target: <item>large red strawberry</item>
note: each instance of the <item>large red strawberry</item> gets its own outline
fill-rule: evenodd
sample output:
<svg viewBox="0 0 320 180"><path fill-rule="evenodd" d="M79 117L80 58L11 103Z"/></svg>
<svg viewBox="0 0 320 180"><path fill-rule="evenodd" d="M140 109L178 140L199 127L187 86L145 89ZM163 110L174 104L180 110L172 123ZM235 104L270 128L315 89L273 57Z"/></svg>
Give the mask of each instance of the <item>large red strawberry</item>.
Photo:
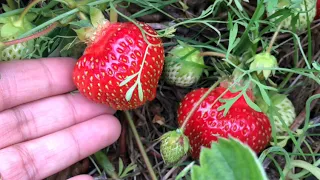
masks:
<svg viewBox="0 0 320 180"><path fill-rule="evenodd" d="M264 149L269 143L271 136L271 128L270 121L264 113L258 112L251 108L246 102L242 95L231 107L225 117L222 111L217 110L223 104L217 99L221 94L225 92L226 88L222 86L219 86L210 93L199 106L188 121L184 131L185 135L189 138L191 149L192 158L198 159L199 155L202 146L209 147L213 141L217 141L218 137L228 138L230 136L234 137L247 144L257 153ZM178 111L178 122L180 126L182 125L189 113L196 103L206 92L209 88L201 88L192 91L185 96L180 105ZM232 93L234 92L227 91L227 93L221 97L224 99L229 99L237 96L239 92ZM247 92L248 96L253 99L251 92Z"/></svg>
<svg viewBox="0 0 320 180"><path fill-rule="evenodd" d="M164 61L164 49L162 43L155 30L145 23L139 22L139 26L143 29L144 33L142 33L138 26L131 22L108 24L107 23L95 32L91 42L86 49L83 55L76 64L73 74L74 82L81 93L93 101L106 104L117 110L125 110L137 108L142 105L148 100L154 100L156 93L156 89L162 72Z"/></svg>

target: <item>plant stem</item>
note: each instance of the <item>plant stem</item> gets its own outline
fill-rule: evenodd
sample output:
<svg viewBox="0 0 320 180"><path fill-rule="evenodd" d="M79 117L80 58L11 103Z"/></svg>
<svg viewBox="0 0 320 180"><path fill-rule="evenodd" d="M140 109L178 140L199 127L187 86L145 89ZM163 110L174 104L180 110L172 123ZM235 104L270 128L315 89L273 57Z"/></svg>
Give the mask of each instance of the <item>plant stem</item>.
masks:
<svg viewBox="0 0 320 180"><path fill-rule="evenodd" d="M116 23L118 20L118 15L114 8L115 8L118 6L114 5L114 6L115 7L110 9L110 23Z"/></svg>
<svg viewBox="0 0 320 180"><path fill-rule="evenodd" d="M191 117L203 101L221 82L226 78L223 77L220 79L211 86L206 92L196 103L188 114L180 129L183 133L184 129Z"/></svg>
<svg viewBox="0 0 320 180"><path fill-rule="evenodd" d="M226 55L222 53L207 51L209 52L202 52L201 51L200 56L213 56L217 57L226 58Z"/></svg>
<svg viewBox="0 0 320 180"><path fill-rule="evenodd" d="M27 6L23 11L20 16L18 21L22 23L23 21L24 16L25 16L32 7L41 1L43 0L34 0L29 4Z"/></svg>
<svg viewBox="0 0 320 180"><path fill-rule="evenodd" d="M73 0L64 0L67 4L69 7L70 8L72 9L76 8L76 2Z"/></svg>
<svg viewBox="0 0 320 180"><path fill-rule="evenodd" d="M10 41L4 42L3 44L4 46L8 46L16 44L25 42L39 37L48 33L53 30L53 29L57 27L58 23L56 22L52 24L47 28L45 29L44 30L30 36L23 38Z"/></svg>
<svg viewBox="0 0 320 180"><path fill-rule="evenodd" d="M16 4L14 0L6 0L8 5L12 10L15 9L16 9Z"/></svg>
<svg viewBox="0 0 320 180"><path fill-rule="evenodd" d="M277 28L276 32L274 33L272 38L270 42L267 50L265 51L268 53L270 53L272 49L272 47L275 41L282 26L283 22L284 21L282 21Z"/></svg>
<svg viewBox="0 0 320 180"><path fill-rule="evenodd" d="M157 180L157 178L154 171L152 166L146 153L137 131L132 118L129 112L128 111L124 111L128 121L130 127L136 140L138 147L145 162L148 170L151 176L152 180Z"/></svg>
<svg viewBox="0 0 320 180"><path fill-rule="evenodd" d="M82 12L78 12L78 14L79 18L83 20L87 20L88 19L84 13Z"/></svg>

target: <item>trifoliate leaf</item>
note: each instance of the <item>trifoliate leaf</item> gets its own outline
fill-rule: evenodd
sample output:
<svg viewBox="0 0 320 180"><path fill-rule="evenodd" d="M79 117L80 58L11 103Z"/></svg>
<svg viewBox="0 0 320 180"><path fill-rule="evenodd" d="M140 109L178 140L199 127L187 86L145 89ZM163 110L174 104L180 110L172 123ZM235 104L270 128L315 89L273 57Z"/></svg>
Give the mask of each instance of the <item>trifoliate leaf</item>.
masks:
<svg viewBox="0 0 320 180"><path fill-rule="evenodd" d="M219 179L228 180L238 180L242 179L267 180L266 174L260 162L254 152L246 145L242 143L238 140L233 138L227 139L222 138L217 142L213 142L211 148L203 148L200 153L200 165L194 165L191 170L191 174L192 180L221 180Z"/></svg>

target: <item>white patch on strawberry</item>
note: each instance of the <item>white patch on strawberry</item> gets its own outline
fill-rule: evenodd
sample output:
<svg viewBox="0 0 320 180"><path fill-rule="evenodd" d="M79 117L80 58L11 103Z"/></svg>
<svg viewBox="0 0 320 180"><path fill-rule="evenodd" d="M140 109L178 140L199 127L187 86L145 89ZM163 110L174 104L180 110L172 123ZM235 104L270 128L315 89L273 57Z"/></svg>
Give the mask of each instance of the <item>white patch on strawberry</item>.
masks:
<svg viewBox="0 0 320 180"><path fill-rule="evenodd" d="M279 103L275 105L277 107L278 111L282 119L289 128L290 126L293 122L296 117L295 109L291 101L286 97L286 98ZM285 127L281 121L280 122L279 116L274 116L274 123L275 121L276 130L278 133L282 133L286 132L286 131Z"/></svg>

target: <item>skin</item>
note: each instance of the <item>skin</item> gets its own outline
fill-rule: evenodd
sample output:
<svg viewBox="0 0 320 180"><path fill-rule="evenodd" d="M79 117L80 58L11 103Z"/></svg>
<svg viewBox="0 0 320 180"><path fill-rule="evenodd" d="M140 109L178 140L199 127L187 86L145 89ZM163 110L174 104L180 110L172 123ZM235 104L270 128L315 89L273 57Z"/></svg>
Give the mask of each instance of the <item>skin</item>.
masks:
<svg viewBox="0 0 320 180"><path fill-rule="evenodd" d="M68 58L48 58L44 59L4 62L0 62L0 163L0 172L2 180L39 180L50 176L87 157L103 148L112 144L119 138L121 130L120 122L113 115L116 111L106 106L95 103L86 99L78 93L69 93L77 89L72 82L72 73L76 60ZM73 180L89 180L94 179L87 175L83 175L71 178Z"/></svg>

